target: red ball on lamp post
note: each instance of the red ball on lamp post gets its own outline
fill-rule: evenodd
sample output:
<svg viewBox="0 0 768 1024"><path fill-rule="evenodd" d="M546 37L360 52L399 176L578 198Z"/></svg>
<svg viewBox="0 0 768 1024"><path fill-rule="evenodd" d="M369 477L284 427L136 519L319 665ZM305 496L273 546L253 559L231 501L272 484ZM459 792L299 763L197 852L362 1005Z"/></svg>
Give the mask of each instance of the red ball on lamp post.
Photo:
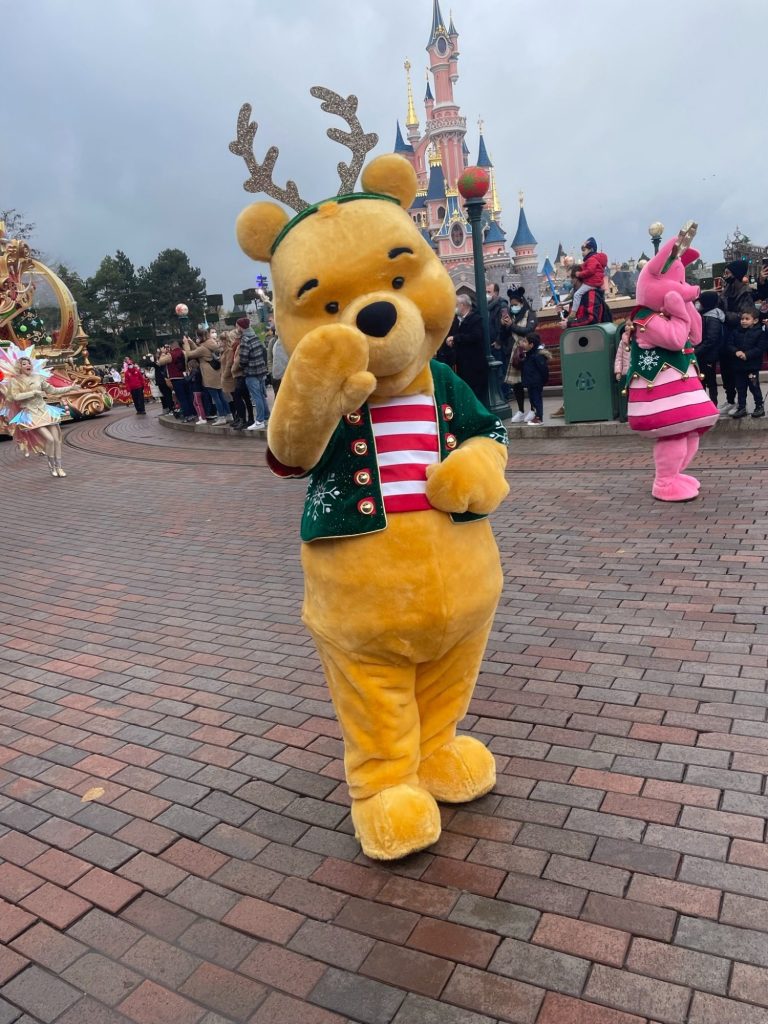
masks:
<svg viewBox="0 0 768 1024"><path fill-rule="evenodd" d="M457 189L464 199L467 216L471 226L476 298L477 308L482 320L484 345L487 368L487 382L484 401L487 407L501 419L509 419L512 413L509 405L504 399L500 387L501 361L491 352L489 321L483 253L483 237L482 212L486 204L484 198L490 187L490 173L485 167L473 166L465 169L457 181Z"/></svg>
<svg viewBox="0 0 768 1024"><path fill-rule="evenodd" d="M487 169L479 166L473 166L465 169L461 176L458 178L457 187L459 192L465 200L476 199L482 199L487 193L490 187L490 175Z"/></svg>

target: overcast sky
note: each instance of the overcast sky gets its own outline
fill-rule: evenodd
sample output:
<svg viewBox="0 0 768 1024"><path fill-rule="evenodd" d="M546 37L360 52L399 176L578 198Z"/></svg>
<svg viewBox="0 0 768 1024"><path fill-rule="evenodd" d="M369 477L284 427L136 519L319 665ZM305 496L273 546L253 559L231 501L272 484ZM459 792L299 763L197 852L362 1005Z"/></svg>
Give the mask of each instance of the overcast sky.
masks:
<svg viewBox="0 0 768 1024"><path fill-rule="evenodd" d="M295 178L302 196L311 201L337 192L336 163L349 154L324 136L337 119L321 112L308 90L314 83L359 96L362 127L380 134L379 153L393 149L396 118L405 119L404 57L411 58L420 117L433 0L32 0L26 5L5 1L3 17L3 88L0 207L17 207L38 224L36 243L48 254L89 276L104 255L121 247L138 266L149 261L164 247L181 247L202 270L210 292L232 293L252 285L259 268L238 251L233 235L234 217L251 198L242 189L247 169L228 149L241 102L250 101L258 124L257 153L278 144L277 181ZM455 94L469 125L471 159L477 156L477 117L484 117L486 142L497 169L503 224L514 233L520 188L541 259L594 234L611 258L623 259L649 249L647 225L658 217L672 230L691 217L700 223L698 242L707 259L720 259L723 239L737 224L755 240L768 245L766 76L767 0L452 0L461 53Z"/></svg>

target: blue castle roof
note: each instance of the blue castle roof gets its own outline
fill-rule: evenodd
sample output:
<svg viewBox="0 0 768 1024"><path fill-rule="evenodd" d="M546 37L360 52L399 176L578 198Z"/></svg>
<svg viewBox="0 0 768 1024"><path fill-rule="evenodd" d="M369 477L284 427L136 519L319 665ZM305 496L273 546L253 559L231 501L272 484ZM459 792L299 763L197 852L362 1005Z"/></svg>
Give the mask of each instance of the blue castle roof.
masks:
<svg viewBox="0 0 768 1024"><path fill-rule="evenodd" d="M425 240L430 246L432 248L436 250L436 245L429 232L426 228L422 228L421 231L422 236Z"/></svg>
<svg viewBox="0 0 768 1024"><path fill-rule="evenodd" d="M417 194L411 207L412 210L425 208L426 204L426 198L427 198L425 194Z"/></svg>
<svg viewBox="0 0 768 1024"><path fill-rule="evenodd" d="M523 206L521 206L516 234L511 244L513 248L525 246L536 246L537 242L528 225Z"/></svg>
<svg viewBox="0 0 768 1024"><path fill-rule="evenodd" d="M506 242L506 234L496 220L492 220L485 235L484 241L487 243L496 243L500 244Z"/></svg>
<svg viewBox="0 0 768 1024"><path fill-rule="evenodd" d="M550 277L554 276L554 268L549 257L546 257L541 269L540 274L546 275Z"/></svg>
<svg viewBox="0 0 768 1024"><path fill-rule="evenodd" d="M429 42L428 41L427 48L433 44L437 36L445 32L445 23L439 5L439 0L433 0L433 19Z"/></svg>
<svg viewBox="0 0 768 1024"><path fill-rule="evenodd" d="M396 139L394 149L394 153L413 153L413 147L403 139L399 121L398 119L396 133Z"/></svg>
<svg viewBox="0 0 768 1024"><path fill-rule="evenodd" d="M451 195L447 196L446 211L442 224L434 238L445 238L450 237L451 227L455 221L459 220L461 223L466 235L471 236L471 225L464 215L457 195Z"/></svg>
<svg viewBox="0 0 768 1024"><path fill-rule="evenodd" d="M434 98L431 89L430 84L428 79L426 85L425 98L424 96L425 101L433 101Z"/></svg>
<svg viewBox="0 0 768 1024"><path fill-rule="evenodd" d="M441 199L445 199L445 181L442 166L437 164L431 166L428 188L426 197L428 200Z"/></svg>
<svg viewBox="0 0 768 1024"><path fill-rule="evenodd" d="M477 166L489 168L493 166L486 148L483 135L480 134Z"/></svg>

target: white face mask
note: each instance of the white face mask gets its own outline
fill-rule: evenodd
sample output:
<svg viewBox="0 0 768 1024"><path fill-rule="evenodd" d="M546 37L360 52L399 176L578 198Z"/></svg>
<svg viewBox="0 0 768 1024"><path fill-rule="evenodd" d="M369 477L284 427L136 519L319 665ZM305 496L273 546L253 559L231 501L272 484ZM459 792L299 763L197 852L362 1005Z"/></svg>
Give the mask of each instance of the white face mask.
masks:
<svg viewBox="0 0 768 1024"><path fill-rule="evenodd" d="M510 307L512 312L516 314L520 312L522 310L522 306L520 305L513 305Z"/></svg>

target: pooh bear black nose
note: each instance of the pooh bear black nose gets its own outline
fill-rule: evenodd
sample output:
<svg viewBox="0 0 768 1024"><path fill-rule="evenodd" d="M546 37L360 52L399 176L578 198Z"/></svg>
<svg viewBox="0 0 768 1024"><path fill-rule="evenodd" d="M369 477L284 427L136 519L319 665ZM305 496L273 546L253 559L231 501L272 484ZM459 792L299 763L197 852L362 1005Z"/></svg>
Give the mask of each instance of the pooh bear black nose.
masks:
<svg viewBox="0 0 768 1024"><path fill-rule="evenodd" d="M380 338L385 337L396 323L397 317L396 307L388 301L379 301L370 304L362 309L357 315L356 324L359 330L368 336Z"/></svg>

